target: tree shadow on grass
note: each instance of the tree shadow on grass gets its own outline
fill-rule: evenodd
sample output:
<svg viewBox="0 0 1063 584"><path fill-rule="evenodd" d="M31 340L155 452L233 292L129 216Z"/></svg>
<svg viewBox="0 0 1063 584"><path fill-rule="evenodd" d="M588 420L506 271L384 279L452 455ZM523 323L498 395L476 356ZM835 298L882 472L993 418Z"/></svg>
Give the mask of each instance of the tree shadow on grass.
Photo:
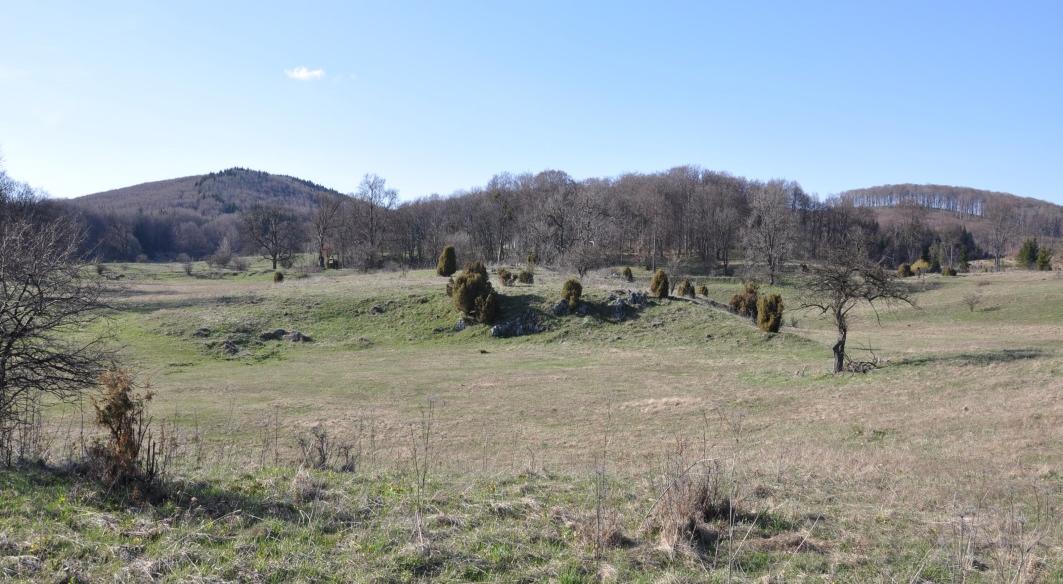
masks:
<svg viewBox="0 0 1063 584"><path fill-rule="evenodd" d="M513 318L522 315L528 310L535 309L545 301L545 297L541 293L519 291L518 287L508 287L498 290L501 294L500 312L501 319Z"/></svg>
<svg viewBox="0 0 1063 584"><path fill-rule="evenodd" d="M78 503L104 513L128 512L135 509L138 514L148 513L159 520L174 516L175 507L214 520L238 513L254 522L269 518L295 524L305 523L303 504L284 496L240 492L216 483L178 480L158 480L150 484L136 483L112 485L93 479L73 465L58 467L35 464L26 464L10 468L0 468L0 489L16 496L34 497L48 489L60 489L70 492L78 492ZM334 522L347 523L360 520L353 512L336 507L331 518Z"/></svg>
<svg viewBox="0 0 1063 584"><path fill-rule="evenodd" d="M1049 355L1045 350L1033 348L1020 348L1018 349L1004 349L981 352L966 352L958 354L932 355L925 355L906 358L893 362L898 365L910 365L917 366L939 364L986 366L993 364L1035 359Z"/></svg>

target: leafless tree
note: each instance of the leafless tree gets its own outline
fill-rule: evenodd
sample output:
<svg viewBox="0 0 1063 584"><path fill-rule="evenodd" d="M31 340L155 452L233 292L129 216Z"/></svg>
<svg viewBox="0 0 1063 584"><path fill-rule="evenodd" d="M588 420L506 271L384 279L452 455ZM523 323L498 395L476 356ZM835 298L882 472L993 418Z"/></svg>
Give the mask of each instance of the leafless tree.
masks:
<svg viewBox="0 0 1063 584"><path fill-rule="evenodd" d="M962 298L963 303L968 306L970 312L974 312L977 307L982 303L982 297L979 293L975 292L970 292L972 293L965 294Z"/></svg>
<svg viewBox="0 0 1063 584"><path fill-rule="evenodd" d="M393 209L398 199L398 191L387 187L385 179L375 174L365 174L355 194L356 198L364 204L364 210L363 225L365 242L368 246L368 264L374 264L383 236L386 213Z"/></svg>
<svg viewBox="0 0 1063 584"><path fill-rule="evenodd" d="M1006 253L1008 244L1015 233L1017 226L1017 217L1013 205L1005 201L995 199L988 202L985 209L984 216L990 223L990 236L989 240L991 251L994 256L995 271L1002 271L1002 259Z"/></svg>
<svg viewBox="0 0 1063 584"><path fill-rule="evenodd" d="M796 228L795 219L789 208L790 200L786 186L782 181L773 181L754 192L751 203L751 213L745 231L745 242L748 258L753 265L763 265L768 274L769 284L773 285L792 249Z"/></svg>
<svg viewBox="0 0 1063 584"><path fill-rule="evenodd" d="M835 252L830 259L821 265L810 267L800 284L801 294L799 301L799 309L815 309L832 317L837 333L837 339L833 347L835 373L843 371L845 366L847 336L849 328L848 313L859 305L866 304L874 310L877 304L889 305L899 303L913 304L906 285L897 279L895 273L887 270L881 265L868 262L862 246L855 244Z"/></svg>
<svg viewBox="0 0 1063 584"><path fill-rule="evenodd" d="M325 269L326 263L325 250L331 237L339 226L342 219L341 211L345 199L339 196L322 194L316 198L317 207L311 219L312 234L317 252L319 268Z"/></svg>
<svg viewBox="0 0 1063 584"><path fill-rule="evenodd" d="M42 398L46 396L61 400L72 400L87 388L94 386L103 367L112 356L104 348L105 337L85 333L101 316L101 283L90 276L78 251L81 233L74 223L65 219L44 221L14 220L0 218L0 451L10 455L9 441L32 417ZM82 333L74 337L70 332Z"/></svg>
<svg viewBox="0 0 1063 584"><path fill-rule="evenodd" d="M277 269L279 263L283 265L289 263L299 246L299 227L297 221L290 212L278 206L259 205L252 208L246 215L244 221L244 231L249 240L255 245L265 258L271 261L273 270Z"/></svg>

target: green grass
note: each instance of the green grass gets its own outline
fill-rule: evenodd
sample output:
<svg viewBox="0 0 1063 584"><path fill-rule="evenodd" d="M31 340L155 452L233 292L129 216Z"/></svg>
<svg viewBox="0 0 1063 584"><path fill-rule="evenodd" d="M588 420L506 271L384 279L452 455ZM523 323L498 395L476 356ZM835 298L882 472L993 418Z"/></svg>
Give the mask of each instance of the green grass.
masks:
<svg viewBox="0 0 1063 584"><path fill-rule="evenodd" d="M550 314L568 275L540 268L533 286L501 287L504 319L532 308L544 314L546 333L496 340L483 325L454 331L457 315L435 271L368 274L337 270L275 284L260 261L249 272L188 278L177 265L129 264L110 268L124 276L105 327L158 396L151 403L157 423L177 424L171 498L152 505L132 505L97 485L60 472L32 470L2 474L0 533L18 545L0 555L33 555L45 563L36 580L53 582L68 563L96 581L154 564L161 580L442 581L717 581L773 578L815 581L995 581L1016 564L1010 546L1036 533L1037 573L1051 581L1063 556L1057 509L1063 489L1063 403L1057 399L1063 368L1063 282L1053 275L1022 272L911 280L918 307L853 313L851 346L869 345L890 365L867 375L830 375L831 324L817 314L793 312L797 290L789 279L774 288L789 306L782 333L772 336L727 313L681 300L654 301L634 318L614 323L603 306L612 290L646 288L651 274L639 268L631 285L603 271L583 281L589 316ZM733 481L742 508L766 518L746 526L749 540L731 561L658 551L655 536L640 529L647 510L660 494L662 469L676 452L717 460ZM317 424L361 456L357 473L315 472L324 496L297 501L292 492L301 436ZM609 476L609 508L633 546L610 549L599 563L584 533L595 506L590 474L603 463ZM431 482L417 535L410 465L428 408L432 411ZM976 559L990 568L958 571L953 552L961 512L977 517ZM67 406L49 412L59 459L80 413ZM738 279L691 277L724 303L741 287ZM259 341L258 333L275 328L302 331L315 342ZM1018 510L1027 518L1025 536L1006 529ZM979 309L971 313L960 298L971 291L984 295ZM138 525L163 521L164 531L144 535ZM241 347L235 356L219 349L225 339Z"/></svg>

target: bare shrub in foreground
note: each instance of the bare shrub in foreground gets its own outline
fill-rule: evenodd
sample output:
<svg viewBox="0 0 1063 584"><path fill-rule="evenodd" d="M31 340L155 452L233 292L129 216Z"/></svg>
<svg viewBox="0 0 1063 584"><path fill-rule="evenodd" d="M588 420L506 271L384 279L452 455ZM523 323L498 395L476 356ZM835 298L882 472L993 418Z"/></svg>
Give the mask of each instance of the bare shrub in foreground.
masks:
<svg viewBox="0 0 1063 584"><path fill-rule="evenodd" d="M122 483L138 479L150 481L157 475L157 465L153 444L148 434L150 423L147 407L153 396L151 390L139 391L131 372L125 369L115 368L100 374L101 393L93 398L96 423L108 431L107 441L97 441L91 450L91 458L101 478L112 483Z"/></svg>
<svg viewBox="0 0 1063 584"><path fill-rule="evenodd" d="M109 357L103 346L104 338L99 335L71 337L68 332L89 330L100 317L102 283L98 279L89 277L77 250L82 234L72 223L58 219L41 223L25 221L0 222L0 455L4 464L12 464L12 439L25 430L24 425L32 422L43 395L63 401L73 401L85 390L93 386Z"/></svg>

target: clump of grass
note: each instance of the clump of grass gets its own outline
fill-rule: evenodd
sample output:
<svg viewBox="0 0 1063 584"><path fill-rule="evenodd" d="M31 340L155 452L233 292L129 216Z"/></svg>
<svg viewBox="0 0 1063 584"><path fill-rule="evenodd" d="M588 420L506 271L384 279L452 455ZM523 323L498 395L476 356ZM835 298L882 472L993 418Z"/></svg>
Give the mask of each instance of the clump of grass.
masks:
<svg viewBox="0 0 1063 584"><path fill-rule="evenodd" d="M709 288L705 285L703 284L698 287L697 292L700 296L704 297L708 297L709 293Z"/></svg>
<svg viewBox="0 0 1063 584"><path fill-rule="evenodd" d="M720 536L712 523L730 520L733 511L730 499L725 495L719 471L715 467L701 464L682 469L676 461L664 491L653 507L644 527L649 534L656 535L660 547L675 552L688 549L696 553L714 547Z"/></svg>
<svg viewBox="0 0 1063 584"><path fill-rule="evenodd" d="M275 271L272 278L274 283L283 283L285 278L283 272L277 271Z"/></svg>
<svg viewBox="0 0 1063 584"><path fill-rule="evenodd" d="M633 282L634 278L633 273L630 267L625 266L622 271L621 274L624 280L628 282Z"/></svg>
<svg viewBox="0 0 1063 584"><path fill-rule="evenodd" d="M526 269L520 271L517 277L518 282L522 284L529 284L529 285L534 283L534 272L530 269Z"/></svg>

